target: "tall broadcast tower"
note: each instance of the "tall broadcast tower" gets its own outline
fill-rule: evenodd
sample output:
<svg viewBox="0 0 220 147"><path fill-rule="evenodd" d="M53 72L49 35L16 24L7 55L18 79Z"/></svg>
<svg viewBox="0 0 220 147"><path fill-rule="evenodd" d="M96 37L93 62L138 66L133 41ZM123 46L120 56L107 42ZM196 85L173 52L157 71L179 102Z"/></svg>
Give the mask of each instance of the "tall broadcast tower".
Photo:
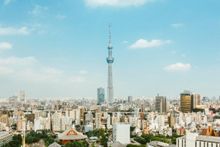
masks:
<svg viewBox="0 0 220 147"><path fill-rule="evenodd" d="M112 65L114 61L114 58L112 56L112 48L113 50L111 39L111 27L109 24L109 36L108 51L108 57L106 58L108 65L108 86L107 90L108 98L108 103L111 104L113 103L113 81L112 77L113 79L112 74Z"/></svg>

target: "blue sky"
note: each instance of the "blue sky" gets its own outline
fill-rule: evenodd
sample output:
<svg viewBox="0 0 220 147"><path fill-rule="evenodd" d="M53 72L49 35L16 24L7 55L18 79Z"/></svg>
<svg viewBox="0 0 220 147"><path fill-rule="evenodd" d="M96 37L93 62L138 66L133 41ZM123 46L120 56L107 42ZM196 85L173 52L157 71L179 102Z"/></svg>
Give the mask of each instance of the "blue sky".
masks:
<svg viewBox="0 0 220 147"><path fill-rule="evenodd" d="M113 53L115 60L113 67L114 91L116 97L132 95L133 96L153 96L158 93L171 97L177 97L181 91L188 89L205 96L216 96L220 95L220 68L220 45L219 41L220 37L220 0L186 0L182 1L174 0L0 0L0 88L1 90L0 97L7 97L12 95L21 90L25 90L28 96L37 98L42 97L96 97L96 89L99 87L106 87L107 83L107 64L105 59L107 55L108 31L108 24L112 24L112 40L114 48Z"/></svg>

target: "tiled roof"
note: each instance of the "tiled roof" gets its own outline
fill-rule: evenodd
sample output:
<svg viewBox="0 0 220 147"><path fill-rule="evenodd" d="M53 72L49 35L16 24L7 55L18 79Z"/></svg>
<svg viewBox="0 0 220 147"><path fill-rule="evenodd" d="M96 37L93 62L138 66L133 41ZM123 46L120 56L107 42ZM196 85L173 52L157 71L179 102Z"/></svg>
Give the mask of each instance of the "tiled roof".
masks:
<svg viewBox="0 0 220 147"><path fill-rule="evenodd" d="M58 140L82 140L87 138L87 136L83 135L83 134L78 132L73 128L67 130L66 131L61 134L60 134L58 138L60 139Z"/></svg>

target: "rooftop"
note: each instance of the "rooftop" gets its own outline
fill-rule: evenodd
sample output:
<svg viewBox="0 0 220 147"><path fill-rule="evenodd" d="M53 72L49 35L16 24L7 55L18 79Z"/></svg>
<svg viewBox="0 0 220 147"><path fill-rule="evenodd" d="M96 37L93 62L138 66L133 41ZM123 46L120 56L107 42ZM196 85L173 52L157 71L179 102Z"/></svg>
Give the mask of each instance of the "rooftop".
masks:
<svg viewBox="0 0 220 147"><path fill-rule="evenodd" d="M58 140L82 140L87 138L87 136L86 136L81 133L77 132L74 128L71 128L65 131L61 134L60 134L58 138L60 139Z"/></svg>
<svg viewBox="0 0 220 147"><path fill-rule="evenodd" d="M220 137L215 137L209 136L199 135L196 140L205 141L215 142L220 143Z"/></svg>

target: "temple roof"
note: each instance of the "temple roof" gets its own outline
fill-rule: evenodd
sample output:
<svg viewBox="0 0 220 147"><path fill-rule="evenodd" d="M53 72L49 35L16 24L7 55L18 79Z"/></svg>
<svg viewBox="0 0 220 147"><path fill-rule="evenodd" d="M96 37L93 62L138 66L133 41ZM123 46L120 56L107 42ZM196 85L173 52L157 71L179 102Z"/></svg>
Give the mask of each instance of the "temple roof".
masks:
<svg viewBox="0 0 220 147"><path fill-rule="evenodd" d="M86 136L81 133L77 132L74 128L71 128L65 131L61 134L58 136L59 140L82 140L87 138L87 136Z"/></svg>

